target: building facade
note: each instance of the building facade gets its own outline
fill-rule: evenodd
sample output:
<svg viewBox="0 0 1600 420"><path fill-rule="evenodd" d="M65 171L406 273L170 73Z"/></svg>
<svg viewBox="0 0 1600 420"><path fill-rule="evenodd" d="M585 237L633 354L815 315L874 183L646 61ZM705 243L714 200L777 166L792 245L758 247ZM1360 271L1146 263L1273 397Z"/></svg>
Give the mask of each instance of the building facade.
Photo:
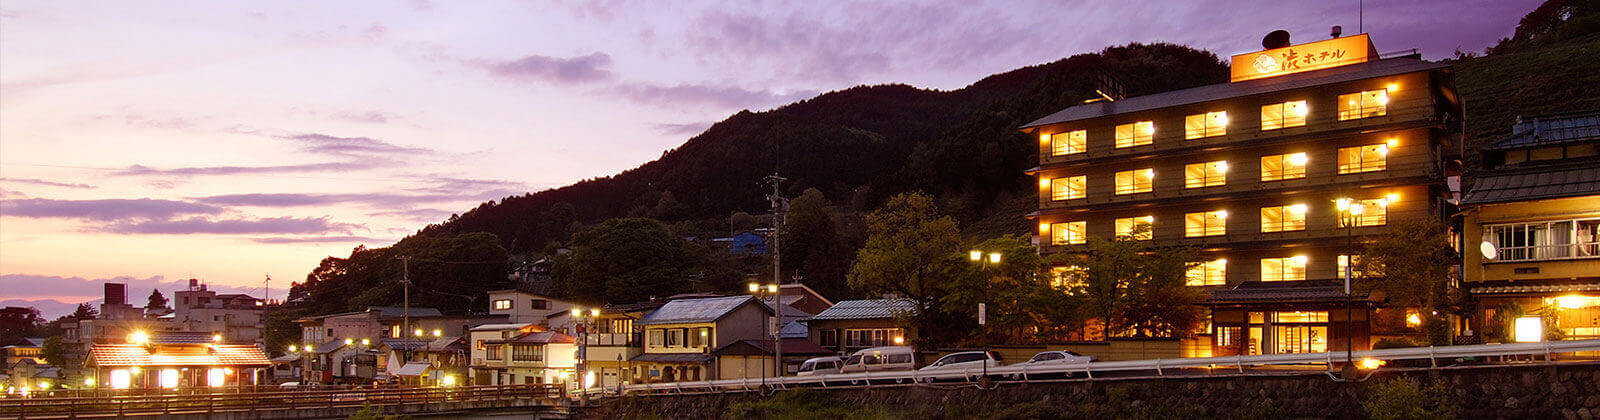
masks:
<svg viewBox="0 0 1600 420"><path fill-rule="evenodd" d="M1478 305L1467 329L1485 341L1498 342L1600 338L1600 149L1600 111L1588 111L1519 120L1511 134L1492 143L1482 152L1482 168L1475 170L1463 198L1463 286Z"/></svg>
<svg viewBox="0 0 1600 420"><path fill-rule="evenodd" d="M1358 349L1368 347L1374 306L1364 295L1347 296L1341 284L1347 255L1358 255L1361 240L1383 232L1386 225L1409 219L1442 218L1452 211L1446 179L1459 170L1461 111L1449 66L1409 56L1380 59L1365 34L1233 56L1231 82L1070 107L1022 127L1039 140L1039 166L1030 171L1039 181L1038 244L1041 254L1084 253L1088 237L1132 236L1162 246L1199 247L1205 262L1189 272L1188 284L1207 291L1210 325L1199 326L1199 340L1186 345L1185 356L1314 352L1343 349L1347 340Z"/></svg>
<svg viewBox="0 0 1600 420"><path fill-rule="evenodd" d="M903 321L916 313L916 303L905 299L867 299L841 301L807 320L810 341L826 349L842 354L847 354L869 347L900 345L916 342L915 330L905 326Z"/></svg>
<svg viewBox="0 0 1600 420"><path fill-rule="evenodd" d="M698 298L672 300L638 321L644 332L644 344L643 353L629 360L632 370L631 375L643 382L666 382L704 380L715 377L712 351L726 344L745 339L771 339L770 334L776 329L775 314L771 308L750 295L724 297Z"/></svg>

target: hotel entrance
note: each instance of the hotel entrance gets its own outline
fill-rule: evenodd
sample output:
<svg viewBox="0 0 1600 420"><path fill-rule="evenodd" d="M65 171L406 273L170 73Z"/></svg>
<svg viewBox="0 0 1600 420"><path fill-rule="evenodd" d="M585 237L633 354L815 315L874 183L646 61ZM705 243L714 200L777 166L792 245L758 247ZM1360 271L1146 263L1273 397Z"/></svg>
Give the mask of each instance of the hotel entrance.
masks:
<svg viewBox="0 0 1600 420"><path fill-rule="evenodd" d="M1212 332L1212 356L1219 356L1343 352L1349 343L1356 351L1370 348L1370 316L1373 305L1363 294L1356 295L1352 307L1347 309L1347 298L1335 287L1323 287L1257 288L1239 288L1214 292L1203 305L1210 307L1214 326Z"/></svg>
<svg viewBox="0 0 1600 420"><path fill-rule="evenodd" d="M1214 315L1218 320L1213 336L1213 353L1218 356L1243 354L1248 355L1307 353L1329 351L1330 328L1328 311L1294 311L1282 312L1260 311L1231 311L1219 310ZM1249 321L1242 325L1221 320L1241 319Z"/></svg>

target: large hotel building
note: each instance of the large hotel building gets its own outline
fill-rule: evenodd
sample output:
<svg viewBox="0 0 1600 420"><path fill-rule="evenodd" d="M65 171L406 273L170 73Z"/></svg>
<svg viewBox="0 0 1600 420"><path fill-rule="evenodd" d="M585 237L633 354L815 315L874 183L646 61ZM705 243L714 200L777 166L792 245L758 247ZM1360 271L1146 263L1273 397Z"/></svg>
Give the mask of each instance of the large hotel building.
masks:
<svg viewBox="0 0 1600 420"><path fill-rule="evenodd" d="M1405 309L1383 309L1380 294L1347 296L1342 280L1348 255L1358 259L1360 244L1399 220L1427 218L1444 220L1454 211L1447 179L1460 174L1462 111L1449 65L1421 60L1416 54L1380 59L1365 33L1233 56L1231 82L1143 96L1094 102L1066 108L1022 127L1039 140L1039 166L1031 171L1039 181L1039 210L1035 213L1041 254L1082 252L1088 236L1109 238L1134 232L1160 246L1200 247L1206 262L1189 272L1188 285L1205 288L1208 319L1197 339L1184 344L1184 356L1344 351L1347 340L1363 350L1393 321L1405 327Z"/></svg>

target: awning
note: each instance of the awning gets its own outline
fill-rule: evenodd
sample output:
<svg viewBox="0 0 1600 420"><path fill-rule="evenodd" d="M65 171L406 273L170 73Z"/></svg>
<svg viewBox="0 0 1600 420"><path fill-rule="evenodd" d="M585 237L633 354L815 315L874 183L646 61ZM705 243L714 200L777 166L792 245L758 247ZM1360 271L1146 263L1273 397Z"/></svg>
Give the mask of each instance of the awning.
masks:
<svg viewBox="0 0 1600 420"><path fill-rule="evenodd" d="M91 346L89 365L109 367L130 366L267 366L271 364L262 350L254 346L238 345L193 344L177 345L161 345L149 347L127 344L109 344Z"/></svg>
<svg viewBox="0 0 1600 420"><path fill-rule="evenodd" d="M631 362L647 362L670 363L690 363L703 364L710 363L711 357L707 355L696 353L686 353L684 354L643 354L635 357L629 360Z"/></svg>
<svg viewBox="0 0 1600 420"><path fill-rule="evenodd" d="M1518 282L1511 284L1485 285L1469 288L1470 294L1475 295L1516 295L1566 293L1577 292L1593 292L1600 291L1600 282L1560 283L1536 282Z"/></svg>
<svg viewBox="0 0 1600 420"><path fill-rule="evenodd" d="M397 376L410 376L414 377L419 376L423 376L432 370L432 365L425 363L408 363L403 366L394 372L392 373Z"/></svg>

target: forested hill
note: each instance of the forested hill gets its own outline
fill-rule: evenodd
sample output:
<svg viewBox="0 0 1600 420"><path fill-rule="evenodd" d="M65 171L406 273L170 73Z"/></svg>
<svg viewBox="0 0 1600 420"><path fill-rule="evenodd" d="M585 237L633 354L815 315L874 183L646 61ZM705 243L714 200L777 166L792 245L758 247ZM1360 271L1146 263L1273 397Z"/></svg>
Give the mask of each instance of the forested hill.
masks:
<svg viewBox="0 0 1600 420"><path fill-rule="evenodd" d="M994 75L955 91L934 91L903 85L861 86L825 94L768 111L736 113L651 162L613 176L587 180L568 186L489 202L445 222L426 227L418 233L425 236L480 232L495 233L511 253L535 252L570 235L573 226L615 217L640 216L670 221L724 220L734 211L765 212L763 177L776 172L788 179L784 194L792 197L809 188L819 189L832 201L859 210L870 209L892 194L916 189L936 195L944 209L967 221L978 221L995 210L1033 196L1032 182L1022 172L1036 161L1036 143L1015 129L1021 124L1092 97L1100 74L1114 75L1130 97L1226 81L1227 69L1215 54L1170 44L1132 44ZM1026 222L1019 218L995 229L1026 231Z"/></svg>

